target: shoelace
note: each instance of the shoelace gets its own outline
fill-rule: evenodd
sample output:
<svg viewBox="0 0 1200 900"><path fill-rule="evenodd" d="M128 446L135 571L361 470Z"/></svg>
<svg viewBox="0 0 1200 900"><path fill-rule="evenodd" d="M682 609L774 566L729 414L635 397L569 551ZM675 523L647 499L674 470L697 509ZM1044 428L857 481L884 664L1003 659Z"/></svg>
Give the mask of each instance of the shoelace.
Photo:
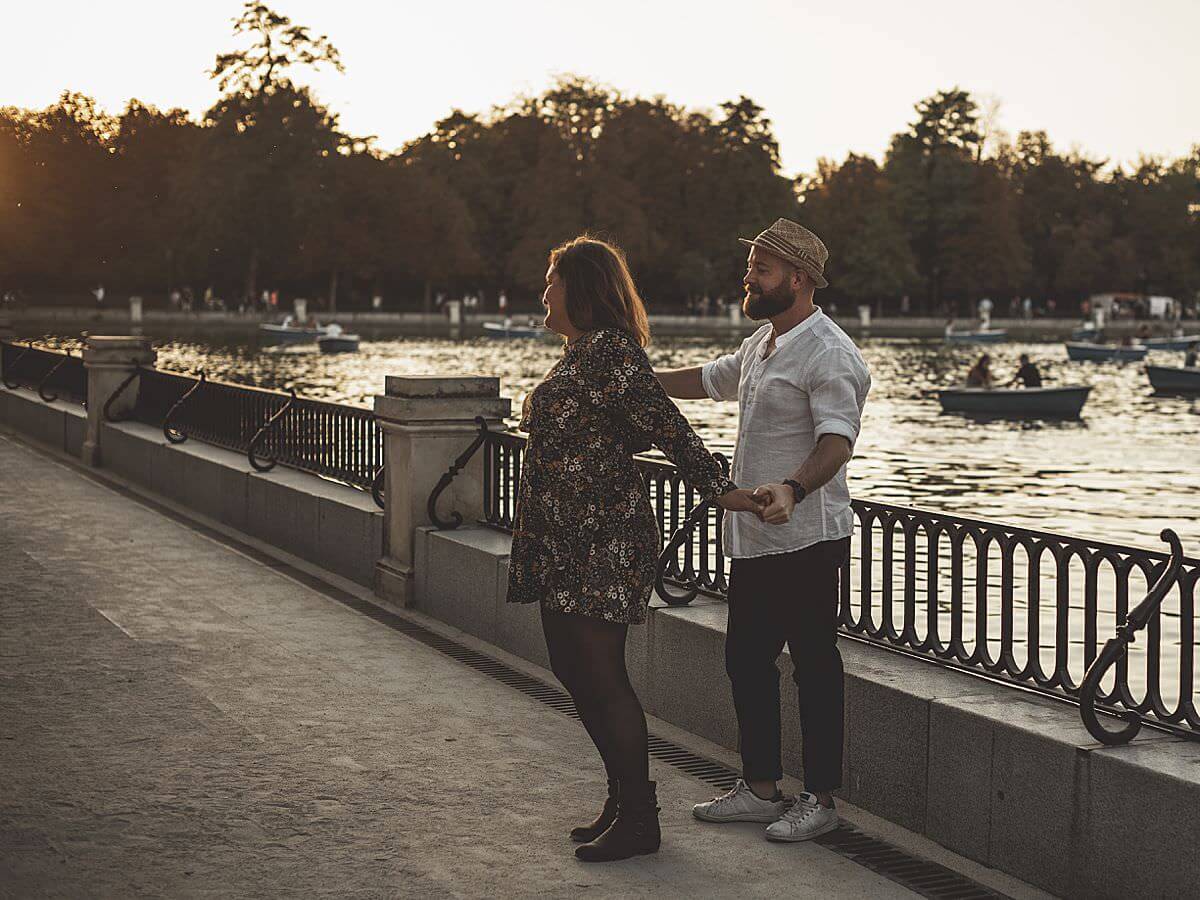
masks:
<svg viewBox="0 0 1200 900"><path fill-rule="evenodd" d="M714 798L713 802L714 806L718 808L733 803L742 793L749 793L757 799L759 799L744 782L739 782L737 785L725 794Z"/></svg>
<svg viewBox="0 0 1200 900"><path fill-rule="evenodd" d="M808 817L816 812L820 807L819 803L803 799L799 799L795 804L785 812L781 818L791 824L800 824Z"/></svg>
<svg viewBox="0 0 1200 900"><path fill-rule="evenodd" d="M714 798L712 802L715 807L719 807L736 799L740 792L739 788L735 787L723 795Z"/></svg>

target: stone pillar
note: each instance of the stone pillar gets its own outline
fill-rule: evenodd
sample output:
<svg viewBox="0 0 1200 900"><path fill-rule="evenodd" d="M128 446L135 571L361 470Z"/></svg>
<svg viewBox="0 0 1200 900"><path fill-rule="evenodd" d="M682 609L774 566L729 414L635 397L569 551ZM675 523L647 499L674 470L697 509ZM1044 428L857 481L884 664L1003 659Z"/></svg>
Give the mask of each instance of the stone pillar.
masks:
<svg viewBox="0 0 1200 900"><path fill-rule="evenodd" d="M101 463L100 430L105 403L139 363L146 368L152 368L157 356L148 338L133 336L89 336L86 340L83 358L88 377L87 418L87 431L81 455L84 464L98 467ZM130 385L114 404L113 411L118 414L132 410L137 398L136 385Z"/></svg>
<svg viewBox="0 0 1200 900"><path fill-rule="evenodd" d="M428 498L441 477L478 434L475 418L481 415L493 431L503 429L503 418L510 413L510 400L499 396L499 378L492 377L387 376L384 395L376 395L374 409L385 435L386 484L385 553L376 570L376 594L389 603L401 607L414 604L414 530L431 523L427 512ZM483 517L482 464L483 452L481 448L439 498L438 511L441 518L450 518L451 511L460 512L466 525Z"/></svg>

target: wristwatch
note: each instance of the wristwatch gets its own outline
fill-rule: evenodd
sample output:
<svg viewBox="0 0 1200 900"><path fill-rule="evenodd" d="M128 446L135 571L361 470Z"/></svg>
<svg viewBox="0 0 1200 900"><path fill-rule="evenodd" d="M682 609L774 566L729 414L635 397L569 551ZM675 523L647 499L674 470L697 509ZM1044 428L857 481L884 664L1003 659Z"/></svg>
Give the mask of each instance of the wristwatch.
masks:
<svg viewBox="0 0 1200 900"><path fill-rule="evenodd" d="M791 488L795 500L795 504L799 505L803 500L807 493L806 489L798 482L792 479L786 479L781 483Z"/></svg>

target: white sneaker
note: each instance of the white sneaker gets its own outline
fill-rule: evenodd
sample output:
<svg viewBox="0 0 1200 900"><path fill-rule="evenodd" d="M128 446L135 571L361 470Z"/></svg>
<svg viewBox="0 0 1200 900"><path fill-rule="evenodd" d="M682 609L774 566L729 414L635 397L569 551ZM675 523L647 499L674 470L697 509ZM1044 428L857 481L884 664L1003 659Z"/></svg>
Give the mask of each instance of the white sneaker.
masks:
<svg viewBox="0 0 1200 900"><path fill-rule="evenodd" d="M791 802L791 798L781 795L779 800L764 800L755 794L743 779L738 779L731 791L710 801L693 805L693 815L698 819L710 822L774 822L786 813Z"/></svg>
<svg viewBox="0 0 1200 900"><path fill-rule="evenodd" d="M822 807L814 795L806 792L799 794L794 803L779 819L768 826L766 836L768 840L792 842L809 840L837 828L840 820L836 810Z"/></svg>

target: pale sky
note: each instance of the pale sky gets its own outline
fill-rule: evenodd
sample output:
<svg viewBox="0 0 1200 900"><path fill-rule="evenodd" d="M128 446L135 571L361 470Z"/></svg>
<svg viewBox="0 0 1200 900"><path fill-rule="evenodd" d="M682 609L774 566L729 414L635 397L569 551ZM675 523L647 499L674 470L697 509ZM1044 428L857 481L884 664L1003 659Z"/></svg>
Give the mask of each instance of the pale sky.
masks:
<svg viewBox="0 0 1200 900"><path fill-rule="evenodd" d="M987 3L970 0L860 0L838 3L803 0L544 2L537 0L371 3L364 0L275 0L271 7L331 39L341 52L347 73L299 73L352 135L377 134L380 148L395 150L456 108L481 112L522 92L539 93L557 73L578 72L630 94L663 97L688 107L708 109L744 93L760 104L774 122L787 173L810 172L820 156L841 160L850 151L881 157L891 135L912 119L915 101L956 83L980 97L1000 100L998 125L1009 132L1044 128L1059 149L1077 148L1115 162L1134 162L1141 153L1180 157L1200 140L1200 0L1021 0ZM7 38L0 60L0 105L45 107L65 88L94 95L109 112L118 112L132 96L162 108L180 106L198 115L216 99L216 87L206 74L218 52L234 48L230 21L241 12L240 0L136 0L45 2L0 1L0 30Z"/></svg>

